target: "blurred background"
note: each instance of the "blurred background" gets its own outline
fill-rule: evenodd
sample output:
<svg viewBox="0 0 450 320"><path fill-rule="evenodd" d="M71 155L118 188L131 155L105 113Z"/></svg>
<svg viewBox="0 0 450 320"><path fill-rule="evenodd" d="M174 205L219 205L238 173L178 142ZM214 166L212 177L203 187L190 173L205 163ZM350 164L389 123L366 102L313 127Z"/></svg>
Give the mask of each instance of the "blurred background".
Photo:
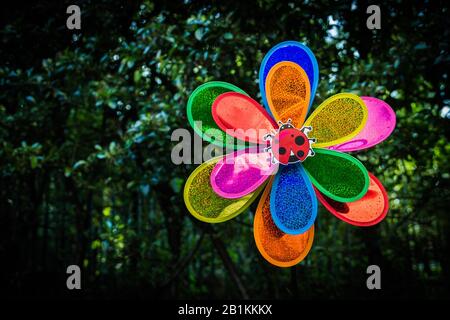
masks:
<svg viewBox="0 0 450 320"><path fill-rule="evenodd" d="M195 1L121 1L113 0L48 1L29 2L17 1L2 5L0 67L0 292L7 297L158 298L168 299L257 298L295 299L450 298L449 131L450 111L449 86L449 6L447 1L377 1L381 9L381 30L366 29L368 1L240 1L235 3ZM284 40L296 40L307 44L318 57L320 80L314 106L335 93L346 92L377 97L389 103L397 114L397 128L389 139L374 148L355 154L381 181L389 192L390 210L386 219L376 227L362 228L350 226L320 208L314 245L306 260L295 267L285 269L273 267L261 257L254 243L252 225L256 202L248 210L227 223L212 226L196 221L185 208L182 193L185 181L196 165L173 165L170 159L172 130L189 127L185 110L189 94L199 85L213 79L234 83L260 102L257 80L260 62L271 47ZM66 267L75 263L82 267L82 290L66 290ZM366 267L372 263L381 266L382 291L366 289ZM81 30L66 29L66 7L73 3L81 7Z"/></svg>

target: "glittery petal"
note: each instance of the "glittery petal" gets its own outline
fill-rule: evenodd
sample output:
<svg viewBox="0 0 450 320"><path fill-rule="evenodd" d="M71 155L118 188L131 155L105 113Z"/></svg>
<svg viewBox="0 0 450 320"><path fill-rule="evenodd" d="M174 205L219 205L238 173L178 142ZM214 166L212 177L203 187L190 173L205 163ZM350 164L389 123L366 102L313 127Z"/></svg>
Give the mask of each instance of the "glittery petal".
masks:
<svg viewBox="0 0 450 320"><path fill-rule="evenodd" d="M257 247L261 254L267 261L276 266L283 267L288 267L296 265L304 259L310 250L312 246L314 235L314 224L304 233L297 235L286 234L279 229L272 220L272 215L270 209L270 191L273 183L270 180L259 202L254 219L254 236Z"/></svg>
<svg viewBox="0 0 450 320"><path fill-rule="evenodd" d="M333 96L324 101L310 116L305 122L304 126L312 126L312 130L308 135L317 139L314 147L319 148L327 147L348 141L357 135L363 128L367 120L367 108L361 98L353 94L346 93L342 93Z"/></svg>
<svg viewBox="0 0 450 320"><path fill-rule="evenodd" d="M226 92L238 92L243 94L247 94L244 91L233 85L225 82L215 81L211 81L196 88L190 96L187 105L187 114L189 122L194 131L206 141L222 147L229 140L228 147L232 148L234 147L233 142L234 138L227 136L216 124L212 116L211 110L213 103L218 96ZM214 138L215 135L218 139Z"/></svg>
<svg viewBox="0 0 450 320"><path fill-rule="evenodd" d="M283 61L290 61L296 63L306 72L310 85L310 97L311 97L308 110L310 109L314 98L317 87L319 76L319 70L317 61L313 53L307 46L295 41L286 41L276 45L266 54L261 64L259 74L259 82L260 90L265 107L270 113L270 109L266 97L266 82L267 76L271 68L276 64Z"/></svg>
<svg viewBox="0 0 450 320"><path fill-rule="evenodd" d="M360 150L369 148L378 144L388 138L394 129L396 124L396 117L395 113L387 103L379 99L372 97L361 97L368 110L368 117L365 127L354 138L344 143L329 147L329 149L345 152Z"/></svg>
<svg viewBox="0 0 450 320"><path fill-rule="evenodd" d="M219 128L226 132L230 135L243 141L247 141L260 144L264 142L264 136L278 127L276 123L261 105L251 98L243 94L234 92L228 92L217 97L212 106L212 114L215 121Z"/></svg>
<svg viewBox="0 0 450 320"><path fill-rule="evenodd" d="M316 155L308 158L302 163L315 187L327 196L337 201L344 202L350 202L355 201L363 197L367 192L369 184L369 179L368 172L360 161L353 157L347 154L327 149L314 149Z"/></svg>
<svg viewBox="0 0 450 320"><path fill-rule="evenodd" d="M272 213L272 217L276 226L284 232L290 234L300 234L306 232L313 224L317 215L317 199L312 185L306 173L301 164L297 163L279 167L279 171L275 177L270 197L271 197L270 208Z"/></svg>
<svg viewBox="0 0 450 320"><path fill-rule="evenodd" d="M261 151L257 148L249 148L232 153L227 155L218 162L211 173L211 184L213 189L219 196L230 199L239 198L248 194L254 191L272 175L273 175L278 166L271 163L271 157L270 153Z"/></svg>
<svg viewBox="0 0 450 320"><path fill-rule="evenodd" d="M367 193L359 200L352 202L340 202L333 200L326 196L316 189L316 193L318 198L325 208L338 218L350 224L358 226L371 226L377 224L383 220L388 212L389 204L387 193L381 183L373 174L369 173L370 181L369 187Z"/></svg>
<svg viewBox="0 0 450 320"><path fill-rule="evenodd" d="M217 157L204 163L195 169L187 180L184 190L184 200L187 208L193 216L202 221L212 223L224 222L235 217L246 209L258 196L264 186L259 187L256 191L238 199L226 199L219 196L214 192L210 184L210 175L215 165L222 157Z"/></svg>
<svg viewBox="0 0 450 320"><path fill-rule="evenodd" d="M281 121L286 122L289 118L292 119L292 124L296 127L301 128L306 117L310 100L310 84L307 76L304 70L298 65L292 62L283 61L278 63L272 67L268 74L266 82L266 95L269 107L274 118Z"/></svg>

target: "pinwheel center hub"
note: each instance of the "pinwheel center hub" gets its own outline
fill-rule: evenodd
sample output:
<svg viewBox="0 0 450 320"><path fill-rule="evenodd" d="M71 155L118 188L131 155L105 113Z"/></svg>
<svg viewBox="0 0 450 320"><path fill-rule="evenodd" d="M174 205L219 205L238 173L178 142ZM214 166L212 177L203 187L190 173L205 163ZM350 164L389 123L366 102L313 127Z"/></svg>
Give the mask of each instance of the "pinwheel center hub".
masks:
<svg viewBox="0 0 450 320"><path fill-rule="evenodd" d="M317 140L308 137L308 132L312 130L312 127L303 127L300 129L295 128L291 123L290 119L285 123L279 121L280 126L277 132L266 135L266 141L268 141L268 145L267 150L272 154L272 163L279 163L286 165L299 162L303 162L307 157L314 156L314 152L311 146Z"/></svg>

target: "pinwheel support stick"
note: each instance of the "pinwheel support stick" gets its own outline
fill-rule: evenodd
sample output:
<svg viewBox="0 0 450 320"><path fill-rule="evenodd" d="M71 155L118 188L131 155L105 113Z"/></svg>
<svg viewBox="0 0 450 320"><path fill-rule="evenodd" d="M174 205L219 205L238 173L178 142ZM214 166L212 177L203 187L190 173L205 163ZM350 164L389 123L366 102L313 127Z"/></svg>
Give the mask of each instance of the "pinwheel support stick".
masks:
<svg viewBox="0 0 450 320"><path fill-rule="evenodd" d="M291 276L291 284L290 282L291 289L291 293L293 297L297 297L298 295L298 283L297 270L297 266L293 266L290 268Z"/></svg>
<svg viewBox="0 0 450 320"><path fill-rule="evenodd" d="M223 242L220 237L216 232L214 228L209 224L205 224L201 226L206 229L204 230L210 234L213 243L224 265L230 274L231 277L235 283L243 299L248 300L249 298L247 291L244 286L238 274L237 270L230 257Z"/></svg>
<svg viewBox="0 0 450 320"><path fill-rule="evenodd" d="M200 237L197 241L192 251L182 260L174 267L175 272L171 275L169 279L166 280L163 284L158 287L162 288L165 288L169 286L174 280L176 280L181 273L190 263L200 248L200 247L205 236L205 231L203 231Z"/></svg>

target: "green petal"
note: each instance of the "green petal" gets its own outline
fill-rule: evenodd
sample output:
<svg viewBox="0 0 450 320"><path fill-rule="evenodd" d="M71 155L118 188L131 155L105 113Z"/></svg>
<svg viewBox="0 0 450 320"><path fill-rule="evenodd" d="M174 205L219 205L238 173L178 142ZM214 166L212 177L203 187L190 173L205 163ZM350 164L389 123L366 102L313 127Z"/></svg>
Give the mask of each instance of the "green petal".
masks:
<svg viewBox="0 0 450 320"><path fill-rule="evenodd" d="M187 115L190 124L196 133L206 141L221 147L225 145L230 148L234 148L233 143L226 144L228 138L231 143L234 138L229 136L218 127L213 118L211 111L212 105L216 98L220 95L227 92L237 92L247 95L243 90L229 83L218 81L210 81L196 88L189 98L187 106ZM206 131L214 129L214 133L216 139ZM201 127L195 123L197 122L201 122Z"/></svg>
<svg viewBox="0 0 450 320"><path fill-rule="evenodd" d="M344 202L350 202L355 201L363 197L366 193L368 189L370 179L367 171L361 162L355 158L347 154L326 149L316 148L314 157L309 157L302 163L315 187L325 195L337 201Z"/></svg>
<svg viewBox="0 0 450 320"><path fill-rule="evenodd" d="M224 222L233 218L241 213L258 197L259 193L264 189L265 183L259 187L256 191L238 199L229 199L223 198L216 194L213 190L210 183L210 176L215 164L223 157L216 157L202 164L194 170L187 180L184 190L184 199L186 206L192 215L198 219L205 222L214 223Z"/></svg>

